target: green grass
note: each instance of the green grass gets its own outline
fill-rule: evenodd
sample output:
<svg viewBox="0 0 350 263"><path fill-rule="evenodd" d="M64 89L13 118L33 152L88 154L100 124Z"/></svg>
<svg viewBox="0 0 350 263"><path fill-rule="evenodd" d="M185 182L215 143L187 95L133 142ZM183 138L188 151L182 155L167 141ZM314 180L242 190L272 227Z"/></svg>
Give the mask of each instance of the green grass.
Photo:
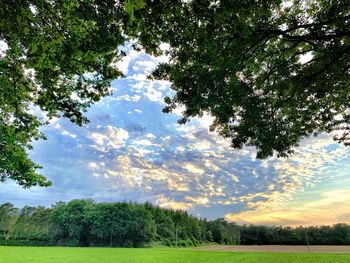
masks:
<svg viewBox="0 0 350 263"><path fill-rule="evenodd" d="M268 253L228 252L200 251L196 251L189 249L139 249L97 248L74 248L52 247L0 247L0 262L12 263L21 262L25 263L36 262L44 263L49 262L57 263L62 262L66 263L71 262L82 262L86 263L93 262L110 263L108 262L127 263L181 263L191 263L195 262L214 263L242 262L247 263L291 262L314 263L350 262L350 254L316 254Z"/></svg>

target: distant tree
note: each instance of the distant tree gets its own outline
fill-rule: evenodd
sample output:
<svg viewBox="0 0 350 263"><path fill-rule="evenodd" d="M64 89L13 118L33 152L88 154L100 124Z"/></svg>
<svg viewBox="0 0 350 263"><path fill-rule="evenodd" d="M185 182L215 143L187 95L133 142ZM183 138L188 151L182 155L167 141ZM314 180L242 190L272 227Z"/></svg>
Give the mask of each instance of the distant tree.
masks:
<svg viewBox="0 0 350 263"><path fill-rule="evenodd" d="M50 215L50 226L49 224L50 237L53 242L59 245L82 246L90 246L90 226L87 215L93 208L93 202L90 200L73 200L68 203L61 202L55 205Z"/></svg>
<svg viewBox="0 0 350 263"><path fill-rule="evenodd" d="M156 229L156 233L155 238L157 241L160 240L167 240L167 242L172 242L170 241L175 240L176 229L175 228L175 224L171 216L172 213L173 212L159 207L155 207L150 203L145 203L145 209L150 212L151 215L155 223Z"/></svg>
<svg viewBox="0 0 350 263"><path fill-rule="evenodd" d="M209 242L213 242L214 240L212 232L209 230L206 232L206 240Z"/></svg>
<svg viewBox="0 0 350 263"><path fill-rule="evenodd" d="M19 209L15 208L13 204L9 203L5 203L0 205L0 238L8 240L11 236L11 231L17 220L19 216Z"/></svg>
<svg viewBox="0 0 350 263"><path fill-rule="evenodd" d="M139 247L143 245L147 244L153 240L154 240L156 233L156 226L154 221L150 213L145 209L143 205L132 205L131 216L130 221L127 230L127 239L131 241L134 247Z"/></svg>
<svg viewBox="0 0 350 263"><path fill-rule="evenodd" d="M19 216L11 232L13 232L11 234L12 238L17 239L26 239L32 234L32 230L31 217L35 209L35 207L28 206L24 206L19 212Z"/></svg>
<svg viewBox="0 0 350 263"><path fill-rule="evenodd" d="M49 218L51 209L45 208L40 206L36 207L24 206L19 212L19 216L12 228L11 233L11 238L18 240L39 241L43 241L48 242L48 234Z"/></svg>
<svg viewBox="0 0 350 263"><path fill-rule="evenodd" d="M125 203L102 203L95 205L95 209L93 209L87 216L89 223L90 221L91 228L90 232L92 237L96 236L96 243L108 244L110 247L115 246L140 246L141 244L145 244L153 240L156 231L154 222L149 212L145 210L142 206Z"/></svg>
<svg viewBox="0 0 350 263"><path fill-rule="evenodd" d="M331 235L331 239L333 244L349 245L350 243L350 226L346 224L335 224L333 227Z"/></svg>
<svg viewBox="0 0 350 263"><path fill-rule="evenodd" d="M96 236L96 238L100 240L108 240L109 246L112 247L116 234L117 236L118 226L117 224L118 220L118 215L120 212L116 205L112 204L97 204L91 212L87 214L87 218L91 226L91 233L92 237ZM96 243L99 241L97 240Z"/></svg>
<svg viewBox="0 0 350 263"><path fill-rule="evenodd" d="M209 239L211 234L214 242L221 244L239 244L240 242L240 236L239 229L234 223L230 223L225 220L226 219L220 218L207 223L209 224L208 225Z"/></svg>

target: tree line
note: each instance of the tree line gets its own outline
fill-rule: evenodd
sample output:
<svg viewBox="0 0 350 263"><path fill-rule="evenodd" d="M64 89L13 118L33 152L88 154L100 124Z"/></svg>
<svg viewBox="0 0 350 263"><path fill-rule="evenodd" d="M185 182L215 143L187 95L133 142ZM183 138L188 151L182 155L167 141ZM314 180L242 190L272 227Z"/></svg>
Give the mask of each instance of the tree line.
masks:
<svg viewBox="0 0 350 263"><path fill-rule="evenodd" d="M58 202L50 208L26 206L20 209L9 203L0 204L0 245L32 245L87 246L126 247L143 247L159 245L170 246L194 246L211 242L234 245L239 243L239 230L237 225L221 219L212 220L200 219L190 215L186 212L160 208L149 203L141 204L127 202L105 203L97 203L91 200L73 200L69 202Z"/></svg>
<svg viewBox="0 0 350 263"><path fill-rule="evenodd" d="M128 202L98 203L91 200L73 200L69 202L58 202L50 208L25 206L20 209L9 203L0 204L0 245L30 245L75 246L131 247L168 246L194 246L212 243L232 245L271 245L275 244L284 245L304 245L308 243L312 245L350 245L350 225L344 224L336 224L332 226L286 227L279 226L245 225L240 226L232 222L228 222L221 218L214 220L208 220L195 217L183 211L160 208L149 203L140 204Z"/></svg>
<svg viewBox="0 0 350 263"><path fill-rule="evenodd" d="M306 244L315 245L350 245L350 225L341 223L330 226L311 226L305 227L301 226L297 227L267 226L259 225L244 225L239 227L240 231L240 240L241 244L250 245L308 245Z"/></svg>

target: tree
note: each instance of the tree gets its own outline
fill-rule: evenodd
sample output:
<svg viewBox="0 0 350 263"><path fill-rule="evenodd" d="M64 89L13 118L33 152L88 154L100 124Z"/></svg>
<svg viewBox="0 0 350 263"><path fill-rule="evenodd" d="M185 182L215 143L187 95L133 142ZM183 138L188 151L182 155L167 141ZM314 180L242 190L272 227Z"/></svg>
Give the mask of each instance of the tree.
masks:
<svg viewBox="0 0 350 263"><path fill-rule="evenodd" d="M94 210L89 215L88 220L91 225L91 234L94 239L96 244L104 244L112 247L116 245L121 247L125 241L124 237L126 233L126 225L124 219L129 216L128 210L128 205L124 204L116 203L111 204L107 203L102 203L96 205Z"/></svg>
<svg viewBox="0 0 350 263"><path fill-rule="evenodd" d="M239 244L240 242L240 233L238 228L234 223L230 223L226 221L226 220L222 218L217 219L209 222L208 225L208 232L209 238L212 238L214 242L221 244ZM212 235L212 237L209 236Z"/></svg>
<svg viewBox="0 0 350 263"><path fill-rule="evenodd" d="M128 21L128 17L124 10L124 1L104 0L80 0L60 1L38 0L2 0L0 14L0 42L7 44L7 50L0 55L0 180L13 179L21 186L28 187L36 185L43 186L48 186L52 183L36 171L40 166L34 163L28 156L26 151L31 148L31 141L45 137L39 131L39 127L47 122L31 112L35 111L35 106L39 107L46 114L48 119L55 117L65 117L80 126L88 121L82 114L92 103L96 102L103 96L110 94L109 87L110 81L122 75L112 64L122 58L124 54L117 48L125 42L123 30L124 21Z"/></svg>
<svg viewBox="0 0 350 263"><path fill-rule="evenodd" d="M346 145L350 145L350 94L349 90L350 58L350 4L347 0L329 1L322 0L298 1L267 0L263 1L227 1L193 0L186 5L175 1L166 11L164 2L158 5L158 15L154 13L152 19L146 16L139 9L134 16L144 22L138 27L141 32L140 44L151 50L161 41L171 44L170 62L162 64L153 72L152 78L171 80L175 96L166 98L166 106L163 112L170 112L180 106L184 106L183 116L178 123L185 123L193 117L208 113L215 118L210 129L231 140L233 147L239 149L246 145L257 147L257 157L265 158L274 154L284 157L291 154L302 138L325 132L336 132L334 139ZM150 1L145 1L147 6Z"/></svg>
<svg viewBox="0 0 350 263"><path fill-rule="evenodd" d="M0 205L0 239L9 239L11 234L11 231L17 220L19 216L19 212L17 208L15 208L13 204L9 203L5 203Z"/></svg>
<svg viewBox="0 0 350 263"><path fill-rule="evenodd" d="M55 243L59 245L80 246L90 246L90 230L91 226L88 219L90 214L94 207L94 202L91 200L73 200L68 203L62 202L58 203L54 206L50 215L50 222L49 231L52 239Z"/></svg>
<svg viewBox="0 0 350 263"><path fill-rule="evenodd" d="M12 238L18 240L23 240L32 241L34 245L36 241L47 242L48 240L48 229L49 217L51 210L42 206L36 207L25 206L20 210L18 218L16 222L13 226L11 233Z"/></svg>

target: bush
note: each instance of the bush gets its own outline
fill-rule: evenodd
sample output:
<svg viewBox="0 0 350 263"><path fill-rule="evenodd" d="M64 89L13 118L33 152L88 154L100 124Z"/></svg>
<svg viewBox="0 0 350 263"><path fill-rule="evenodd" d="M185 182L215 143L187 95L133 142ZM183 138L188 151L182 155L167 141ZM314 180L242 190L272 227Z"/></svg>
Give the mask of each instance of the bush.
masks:
<svg viewBox="0 0 350 263"><path fill-rule="evenodd" d="M12 239L4 240L6 239L0 239L0 246L52 246L52 244L51 243L47 241L37 240L30 240Z"/></svg>
<svg viewBox="0 0 350 263"><path fill-rule="evenodd" d="M133 242L130 240L128 240L124 242L123 245L124 248L132 248L133 246Z"/></svg>

